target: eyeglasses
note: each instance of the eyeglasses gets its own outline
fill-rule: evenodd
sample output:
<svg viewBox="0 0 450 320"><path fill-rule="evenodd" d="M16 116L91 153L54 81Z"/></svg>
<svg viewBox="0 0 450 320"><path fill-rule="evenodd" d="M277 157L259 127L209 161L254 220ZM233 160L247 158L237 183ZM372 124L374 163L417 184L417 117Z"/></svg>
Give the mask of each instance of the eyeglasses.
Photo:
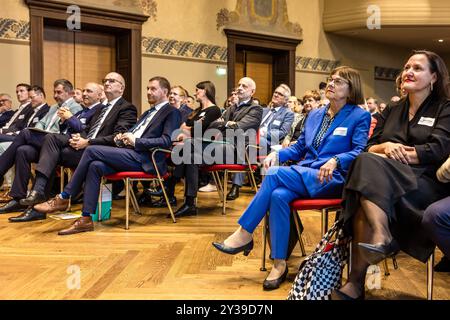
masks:
<svg viewBox="0 0 450 320"><path fill-rule="evenodd" d="M115 82L122 84L122 85L124 84L120 81L115 79L109 78L107 79L102 79L102 84L105 84L109 82L110 83L117 83Z"/></svg>
<svg viewBox="0 0 450 320"><path fill-rule="evenodd" d="M12 100L6 99L0 99L0 103L5 103L10 101Z"/></svg>
<svg viewBox="0 0 450 320"><path fill-rule="evenodd" d="M283 96L284 96L284 94L278 91L274 91L274 95Z"/></svg>
<svg viewBox="0 0 450 320"><path fill-rule="evenodd" d="M345 79L341 78L335 78L329 77L326 79L328 84L332 83L333 81L336 86L343 86L345 84L349 84L349 81Z"/></svg>

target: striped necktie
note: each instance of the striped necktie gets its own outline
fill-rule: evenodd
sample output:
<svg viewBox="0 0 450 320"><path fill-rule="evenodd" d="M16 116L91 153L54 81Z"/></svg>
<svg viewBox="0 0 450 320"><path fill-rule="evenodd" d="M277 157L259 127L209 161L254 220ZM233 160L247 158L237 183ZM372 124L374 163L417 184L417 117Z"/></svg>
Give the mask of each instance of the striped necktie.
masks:
<svg viewBox="0 0 450 320"><path fill-rule="evenodd" d="M94 138L97 131L97 129L99 129L103 122L102 119L103 121L104 116L111 105L109 102L101 111L100 115L99 116L96 120L96 121L89 131L87 138L90 139Z"/></svg>

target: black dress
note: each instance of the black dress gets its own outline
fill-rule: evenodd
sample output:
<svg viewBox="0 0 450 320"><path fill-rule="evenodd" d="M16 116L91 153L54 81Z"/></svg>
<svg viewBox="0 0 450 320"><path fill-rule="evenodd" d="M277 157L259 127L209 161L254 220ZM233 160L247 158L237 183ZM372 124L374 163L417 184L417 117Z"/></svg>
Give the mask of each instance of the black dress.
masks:
<svg viewBox="0 0 450 320"><path fill-rule="evenodd" d="M399 243L402 250L415 258L425 262L436 246L426 236L421 224L424 210L432 203L445 197L449 193L448 186L438 181L436 177L436 171L448 157L450 153L450 101L439 101L429 96L421 105L413 119L409 122L409 102L406 98L395 105L387 107L380 116L373 135L368 143L367 150L372 146L388 142L392 142L415 147L417 152L420 164L416 165L407 165L397 161L366 152L359 155L352 164L348 173L343 195L343 217L345 224L345 229L348 234L352 234L352 218L360 206L360 200L362 196L379 206L388 215L390 227L393 236Z"/></svg>

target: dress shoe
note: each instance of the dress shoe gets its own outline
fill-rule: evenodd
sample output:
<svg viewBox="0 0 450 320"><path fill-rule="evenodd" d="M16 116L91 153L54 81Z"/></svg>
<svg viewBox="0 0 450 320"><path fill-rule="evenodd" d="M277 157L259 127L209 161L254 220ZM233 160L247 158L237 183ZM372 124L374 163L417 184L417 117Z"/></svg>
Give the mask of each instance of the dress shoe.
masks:
<svg viewBox="0 0 450 320"><path fill-rule="evenodd" d="M44 202L46 199L45 200L45 195L34 190L32 190L28 196L24 199L22 199L19 201L21 205L26 206L30 206Z"/></svg>
<svg viewBox="0 0 450 320"><path fill-rule="evenodd" d="M234 248L227 246L223 243L213 242L212 244L215 248L224 253L234 255L243 252L244 256L248 256L251 251L254 245L253 238L250 242L240 247Z"/></svg>
<svg viewBox="0 0 450 320"><path fill-rule="evenodd" d="M193 205L191 205L183 204L174 214L176 218L182 217L185 216L190 216L197 215L197 207ZM168 217L171 217L169 214Z"/></svg>
<svg viewBox="0 0 450 320"><path fill-rule="evenodd" d="M10 196L9 195L9 191L4 191L0 193L0 203L7 203L9 202L14 199Z"/></svg>
<svg viewBox="0 0 450 320"><path fill-rule="evenodd" d="M227 200L234 200L238 198L239 196L239 188L241 188L237 185L233 184L233 185L230 191L227 195Z"/></svg>
<svg viewBox="0 0 450 320"><path fill-rule="evenodd" d="M34 208L35 210L40 212L43 213L53 213L61 211L66 211L69 205L70 200L68 199L61 199L59 195L43 203L35 205Z"/></svg>
<svg viewBox="0 0 450 320"><path fill-rule="evenodd" d="M58 232L58 235L69 235L84 232L94 231L94 225L91 217L86 217L82 216L82 217L78 219L73 223L71 227L62 230Z"/></svg>
<svg viewBox="0 0 450 320"><path fill-rule="evenodd" d="M166 201L164 197L161 197L161 199L153 203L152 202L152 207L158 208L162 208L167 207L167 205ZM175 206L177 205L177 201L176 197L169 197L169 203L171 206Z"/></svg>
<svg viewBox="0 0 450 320"><path fill-rule="evenodd" d="M399 252L400 248L397 241L394 238L390 243L386 244L381 244L357 243L366 261L372 265L374 265L382 261L387 258L393 257Z"/></svg>
<svg viewBox="0 0 450 320"><path fill-rule="evenodd" d="M31 221L42 220L46 219L46 215L45 213L41 213L31 208L30 208L20 215L16 217L10 217L8 220L11 222L27 222Z"/></svg>
<svg viewBox="0 0 450 320"><path fill-rule="evenodd" d="M24 211L27 207L22 205L17 201L13 199L14 200L9 201L6 205L0 208L0 214L15 212L20 212Z"/></svg>
<svg viewBox="0 0 450 320"><path fill-rule="evenodd" d="M354 298L344 293L338 289L334 289L331 294L330 299L333 300L345 300L349 301L358 300L364 300L365 298L365 292L364 288L362 288L362 292L358 297Z"/></svg>
<svg viewBox="0 0 450 320"><path fill-rule="evenodd" d="M443 256L439 262L435 265L434 270L434 271L439 272L450 272L450 260L448 257L444 256Z"/></svg>
<svg viewBox="0 0 450 320"><path fill-rule="evenodd" d="M267 291L278 289L282 282L283 283L285 281L288 273L288 269L287 264L285 270L282 275L282 276L276 279L272 280L264 280L263 285L263 289Z"/></svg>

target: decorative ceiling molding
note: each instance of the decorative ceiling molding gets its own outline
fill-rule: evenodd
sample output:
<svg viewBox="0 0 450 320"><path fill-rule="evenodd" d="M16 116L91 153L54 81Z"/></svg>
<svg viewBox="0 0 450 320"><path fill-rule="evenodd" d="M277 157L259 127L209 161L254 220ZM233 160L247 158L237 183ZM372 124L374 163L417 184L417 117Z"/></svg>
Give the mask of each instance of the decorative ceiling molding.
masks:
<svg viewBox="0 0 450 320"><path fill-rule="evenodd" d="M328 74L329 73L338 66L339 66L340 62L338 61L331 60L318 58L314 58L297 56L296 59L296 71L308 71L315 72L324 73Z"/></svg>
<svg viewBox="0 0 450 320"><path fill-rule="evenodd" d="M286 0L237 0L236 6L234 12L224 8L217 13L216 26L218 30L221 28L231 29L248 32L258 33L302 40L302 29L299 23L289 22L288 10Z"/></svg>

